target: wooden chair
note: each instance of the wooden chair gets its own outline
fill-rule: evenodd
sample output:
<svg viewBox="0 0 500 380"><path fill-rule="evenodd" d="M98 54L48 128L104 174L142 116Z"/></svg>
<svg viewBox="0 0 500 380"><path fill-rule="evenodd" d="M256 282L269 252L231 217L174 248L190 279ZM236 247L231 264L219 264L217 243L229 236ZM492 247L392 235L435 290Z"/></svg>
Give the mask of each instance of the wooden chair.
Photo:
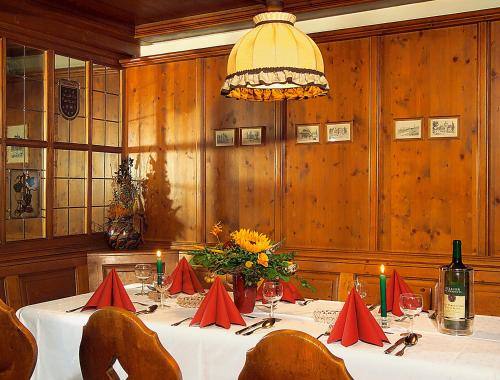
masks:
<svg viewBox="0 0 500 380"><path fill-rule="evenodd" d="M252 349L248 351L245 364L239 376L239 380L325 380L353 380L345 367L343 360L333 355L320 341L305 333L294 330L279 330L268 334Z"/></svg>
<svg viewBox="0 0 500 380"><path fill-rule="evenodd" d="M5 380L26 380L30 379L35 367L37 359L37 345L33 336L27 328L18 320L13 309L8 306L0 299L0 379Z"/></svg>
<svg viewBox="0 0 500 380"><path fill-rule="evenodd" d="M179 366L173 358L162 346L156 333L146 327L142 321L132 313L119 308L109 307L98 311L93 314L84 328L80 349L80 366L84 380L114 380L119 378L112 367L116 360L119 360L120 364L127 374L129 380L141 380L145 379L154 380L181 380L182 376Z"/></svg>

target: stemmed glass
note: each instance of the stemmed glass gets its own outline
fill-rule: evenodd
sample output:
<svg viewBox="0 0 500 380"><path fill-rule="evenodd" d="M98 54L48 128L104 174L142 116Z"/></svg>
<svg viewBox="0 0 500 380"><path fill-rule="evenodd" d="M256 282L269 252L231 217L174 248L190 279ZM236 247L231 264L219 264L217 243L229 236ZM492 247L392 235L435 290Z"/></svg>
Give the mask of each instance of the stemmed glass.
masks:
<svg viewBox="0 0 500 380"><path fill-rule="evenodd" d="M158 274L158 275L154 276L156 277L154 284L155 288L158 292L160 295L160 308L166 308L171 306L166 305L165 299L168 297L168 291L171 286L173 282L173 278L169 275L162 274ZM157 277L159 275L162 279L160 283L161 284L158 284Z"/></svg>
<svg viewBox="0 0 500 380"><path fill-rule="evenodd" d="M270 303L271 308L270 309L270 318L274 318L274 307L277 302L282 298L283 294L283 288L282 284L278 281L268 281L263 284L263 297L266 302Z"/></svg>
<svg viewBox="0 0 500 380"><path fill-rule="evenodd" d="M135 267L135 273L136 277L140 280L142 286L141 287L141 292L136 294L137 295L146 295L144 288L145 281L149 279L151 277L152 273L152 266L149 264L137 264Z"/></svg>
<svg viewBox="0 0 500 380"><path fill-rule="evenodd" d="M356 280L349 283L349 287L350 289L355 288L357 292L363 300L365 298L367 294L367 290L366 285L363 281L359 281L357 278Z"/></svg>
<svg viewBox="0 0 500 380"><path fill-rule="evenodd" d="M409 334L413 334L413 323L414 317L418 315L422 311L423 307L423 298L421 294L404 293L400 295L399 303L400 307L403 312L410 320L410 325Z"/></svg>

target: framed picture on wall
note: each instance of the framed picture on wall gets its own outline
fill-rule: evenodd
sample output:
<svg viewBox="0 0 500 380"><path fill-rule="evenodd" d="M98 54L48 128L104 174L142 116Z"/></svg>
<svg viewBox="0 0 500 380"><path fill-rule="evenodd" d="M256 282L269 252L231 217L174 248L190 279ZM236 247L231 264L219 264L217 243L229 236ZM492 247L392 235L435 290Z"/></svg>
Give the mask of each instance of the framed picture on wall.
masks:
<svg viewBox="0 0 500 380"><path fill-rule="evenodd" d="M296 142L300 144L315 143L320 143L320 124L315 124L313 125L297 125L296 132Z"/></svg>
<svg viewBox="0 0 500 380"><path fill-rule="evenodd" d="M459 117L433 117L429 119L429 138L457 138L459 135Z"/></svg>
<svg viewBox="0 0 500 380"><path fill-rule="evenodd" d="M422 139L422 118L417 118L413 119L394 119L394 133L395 139L399 140L414 139Z"/></svg>
<svg viewBox="0 0 500 380"><path fill-rule="evenodd" d="M264 135L265 127L250 127L246 128L240 128L240 145L245 146L262 145L264 140Z"/></svg>
<svg viewBox="0 0 500 380"><path fill-rule="evenodd" d="M326 124L327 136L327 142L336 142L351 141L352 121L347 121L345 122L340 122L328 123Z"/></svg>
<svg viewBox="0 0 500 380"><path fill-rule="evenodd" d="M218 129L220 130L215 130L215 146L218 147L222 147L235 146L236 144L236 129Z"/></svg>

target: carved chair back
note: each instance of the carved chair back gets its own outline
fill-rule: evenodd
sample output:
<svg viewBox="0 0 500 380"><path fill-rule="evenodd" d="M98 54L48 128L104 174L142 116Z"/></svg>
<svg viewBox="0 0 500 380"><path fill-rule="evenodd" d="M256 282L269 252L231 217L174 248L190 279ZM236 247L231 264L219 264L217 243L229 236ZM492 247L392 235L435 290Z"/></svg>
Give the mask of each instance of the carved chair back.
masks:
<svg viewBox="0 0 500 380"><path fill-rule="evenodd" d="M26 380L30 379L35 367L37 359L37 344L32 334L18 319L15 314L15 311L0 300L0 379L5 380Z"/></svg>
<svg viewBox="0 0 500 380"><path fill-rule="evenodd" d="M135 314L119 308L110 307L99 310L92 315L83 330L82 340L80 346L80 366L84 380L113 380L119 379L113 367L117 359L128 376L128 380L182 380L180 369L174 358L167 352L161 344L156 333L149 329L144 324Z"/></svg>
<svg viewBox="0 0 500 380"><path fill-rule="evenodd" d="M245 364L239 376L238 380L266 380L270 379L277 380L353 380L344 364L343 360L333 355L320 341L305 333L294 330L279 330L268 334L252 349L248 350Z"/></svg>

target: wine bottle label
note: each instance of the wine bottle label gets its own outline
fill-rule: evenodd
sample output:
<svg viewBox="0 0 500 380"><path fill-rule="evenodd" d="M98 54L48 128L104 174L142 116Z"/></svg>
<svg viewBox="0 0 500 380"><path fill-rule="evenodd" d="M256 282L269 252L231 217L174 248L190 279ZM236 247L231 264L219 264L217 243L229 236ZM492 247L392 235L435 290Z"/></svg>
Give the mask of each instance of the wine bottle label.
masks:
<svg viewBox="0 0 500 380"><path fill-rule="evenodd" d="M445 318L456 319L465 318L466 314L466 298L462 289L458 287L445 287L443 305L443 315Z"/></svg>

